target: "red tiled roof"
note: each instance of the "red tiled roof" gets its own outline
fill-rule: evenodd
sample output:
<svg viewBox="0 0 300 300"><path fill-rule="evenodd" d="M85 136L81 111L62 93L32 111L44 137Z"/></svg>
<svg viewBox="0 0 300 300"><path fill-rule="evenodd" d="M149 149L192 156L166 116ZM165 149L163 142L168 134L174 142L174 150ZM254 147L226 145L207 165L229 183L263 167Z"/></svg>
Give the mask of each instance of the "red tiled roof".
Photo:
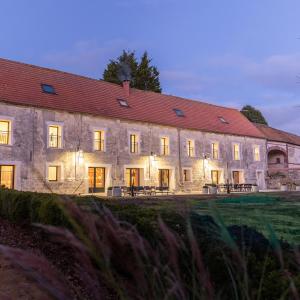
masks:
<svg viewBox="0 0 300 300"><path fill-rule="evenodd" d="M4 59L0 59L0 100L15 104L62 110L75 113L77 112L122 119L146 122L189 129L193 129L212 132L264 138L261 132L237 110L172 96L132 89L130 91L130 96L126 97L124 90L121 86L103 81L54 70L11 61ZM41 91L41 83L53 85L57 95L46 94ZM125 109L118 104L117 98L126 98L130 107ZM177 117L173 109L181 109L184 113L185 117ZM221 123L220 117L224 118L229 124Z"/></svg>
<svg viewBox="0 0 300 300"><path fill-rule="evenodd" d="M295 135L287 132L276 129L262 124L255 124L257 128L261 131L267 140L272 141L281 142L290 144L299 145L300 147L300 136Z"/></svg>

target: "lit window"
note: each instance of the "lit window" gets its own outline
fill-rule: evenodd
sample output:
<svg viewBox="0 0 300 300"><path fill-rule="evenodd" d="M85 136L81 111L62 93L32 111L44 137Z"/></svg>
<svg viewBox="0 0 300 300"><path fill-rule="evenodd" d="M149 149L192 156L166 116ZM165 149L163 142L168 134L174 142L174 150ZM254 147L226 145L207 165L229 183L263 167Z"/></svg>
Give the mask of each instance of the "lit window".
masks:
<svg viewBox="0 0 300 300"><path fill-rule="evenodd" d="M260 161L260 147L256 145L255 147L254 145L254 160L256 161Z"/></svg>
<svg viewBox="0 0 300 300"><path fill-rule="evenodd" d="M217 143L212 143L212 158L216 160L219 159L219 144Z"/></svg>
<svg viewBox="0 0 300 300"><path fill-rule="evenodd" d="M178 117L184 117L184 114L182 110L180 109L173 109L173 110L176 114Z"/></svg>
<svg viewBox="0 0 300 300"><path fill-rule="evenodd" d="M48 181L58 181L58 179L59 173L58 175L59 167L57 166L49 166L48 169Z"/></svg>
<svg viewBox="0 0 300 300"><path fill-rule="evenodd" d="M212 170L211 173L212 184L218 185L220 180L219 181L220 177L220 171L216 170Z"/></svg>
<svg viewBox="0 0 300 300"><path fill-rule="evenodd" d="M136 134L130 134L130 153L138 153L139 149L138 148L139 144L138 143L138 135Z"/></svg>
<svg viewBox="0 0 300 300"><path fill-rule="evenodd" d="M169 155L169 138L165 137L163 137L160 139L161 151L161 155Z"/></svg>
<svg viewBox="0 0 300 300"><path fill-rule="evenodd" d="M125 107L129 107L127 100L121 99L117 99L120 105L120 106Z"/></svg>
<svg viewBox="0 0 300 300"><path fill-rule="evenodd" d="M229 122L223 117L219 117L219 119L221 122L225 124L229 124Z"/></svg>
<svg viewBox="0 0 300 300"><path fill-rule="evenodd" d="M95 132L94 130L94 149L98 151L104 151L105 135L104 131L100 130L96 130Z"/></svg>
<svg viewBox="0 0 300 300"><path fill-rule="evenodd" d="M54 87L51 85L45 84L41 84L42 90L44 93L52 94L56 94Z"/></svg>
<svg viewBox="0 0 300 300"><path fill-rule="evenodd" d="M0 165L0 187L4 187L9 189L13 189L14 187L14 178L15 166L11 165Z"/></svg>
<svg viewBox="0 0 300 300"><path fill-rule="evenodd" d="M191 170L189 169L183 169L183 181L186 182L190 182L191 180Z"/></svg>
<svg viewBox="0 0 300 300"><path fill-rule="evenodd" d="M234 160L240 160L240 145L238 144L234 144L233 147L233 152Z"/></svg>
<svg viewBox="0 0 300 300"><path fill-rule="evenodd" d="M194 145L194 141L192 140L188 140L187 143L187 154L190 158L191 157L195 156Z"/></svg>
<svg viewBox="0 0 300 300"><path fill-rule="evenodd" d="M0 120L0 144L1 144L7 145L11 143L11 136L10 134L11 122L7 120Z"/></svg>
<svg viewBox="0 0 300 300"><path fill-rule="evenodd" d="M51 148L61 148L62 146L62 139L61 135L62 131L62 127L58 125L49 125L48 128L48 147Z"/></svg>

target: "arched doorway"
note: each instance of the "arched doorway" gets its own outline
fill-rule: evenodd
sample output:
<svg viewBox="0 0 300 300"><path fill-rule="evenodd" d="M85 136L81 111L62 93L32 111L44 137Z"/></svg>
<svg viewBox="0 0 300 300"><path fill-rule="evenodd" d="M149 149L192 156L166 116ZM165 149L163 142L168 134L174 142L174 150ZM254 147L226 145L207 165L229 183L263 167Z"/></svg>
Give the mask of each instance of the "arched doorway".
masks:
<svg viewBox="0 0 300 300"><path fill-rule="evenodd" d="M280 171L282 172L287 171L288 165L288 157L286 151L278 147L279 148L275 147L268 150L268 168L270 173L275 173Z"/></svg>

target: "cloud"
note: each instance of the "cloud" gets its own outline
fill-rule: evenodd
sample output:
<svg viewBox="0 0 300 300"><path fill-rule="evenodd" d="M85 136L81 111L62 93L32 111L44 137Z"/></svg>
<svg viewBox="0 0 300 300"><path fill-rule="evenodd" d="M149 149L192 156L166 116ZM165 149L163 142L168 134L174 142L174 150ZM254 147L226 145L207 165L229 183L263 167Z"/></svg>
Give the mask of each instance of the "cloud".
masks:
<svg viewBox="0 0 300 300"><path fill-rule="evenodd" d="M299 90L300 86L300 79L297 77L300 73L300 53L293 53L295 54L279 55L273 55L268 57L260 62L247 62L242 66L247 75L258 83L266 87L277 89L286 90Z"/></svg>
<svg viewBox="0 0 300 300"><path fill-rule="evenodd" d="M264 107L261 110L269 122L269 125L273 127L277 128L300 135L300 126L299 128L300 120L300 107L292 105L280 105L282 106Z"/></svg>
<svg viewBox="0 0 300 300"><path fill-rule="evenodd" d="M66 71L97 78L101 77L104 69L110 59L117 58L123 49L135 49L136 45L125 40L119 39L108 41L100 45L96 40L79 41L73 45L70 49L48 53L42 56L41 62L52 68L63 69Z"/></svg>

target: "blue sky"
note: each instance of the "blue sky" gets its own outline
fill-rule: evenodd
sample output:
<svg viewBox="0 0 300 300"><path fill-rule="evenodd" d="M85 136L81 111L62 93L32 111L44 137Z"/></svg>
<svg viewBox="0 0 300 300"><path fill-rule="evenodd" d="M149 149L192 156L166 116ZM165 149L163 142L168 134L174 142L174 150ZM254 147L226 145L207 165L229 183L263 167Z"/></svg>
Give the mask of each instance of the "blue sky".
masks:
<svg viewBox="0 0 300 300"><path fill-rule="evenodd" d="M139 56L146 49L161 72L161 80L164 93L172 94L238 108L245 104L251 104L262 110L272 126L300 134L300 0L294 0L122 0L2 0L0 6L1 13L0 24L0 56L6 58L58 69L98 78L102 77L103 70L109 59L117 57L123 49L135 50Z"/></svg>

